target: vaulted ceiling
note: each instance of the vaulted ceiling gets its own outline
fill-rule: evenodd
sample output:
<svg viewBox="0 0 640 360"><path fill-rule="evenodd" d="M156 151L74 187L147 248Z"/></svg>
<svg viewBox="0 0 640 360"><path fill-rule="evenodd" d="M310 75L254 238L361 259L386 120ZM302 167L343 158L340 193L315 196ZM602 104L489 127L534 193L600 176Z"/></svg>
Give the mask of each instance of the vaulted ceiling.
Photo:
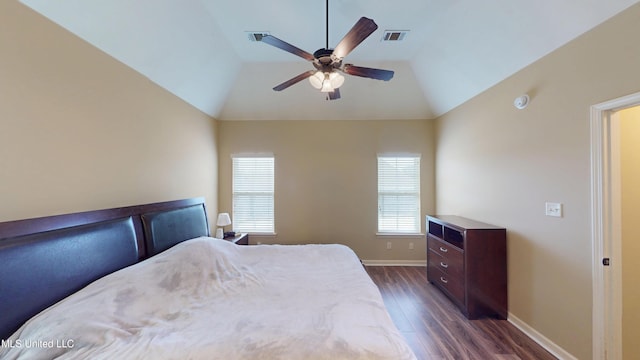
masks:
<svg viewBox="0 0 640 360"><path fill-rule="evenodd" d="M265 31L311 53L326 46L325 0L246 0L240 1L218 0L21 0L25 4L214 118L225 120L296 119L430 119L447 112L640 0L392 0L329 0L329 47L335 46L361 16L375 20L379 28L344 59L356 65L394 70L396 76L389 82L348 76L341 89L342 99L329 102L305 80L281 92L272 91L273 86L314 67L303 59L261 42L249 41L248 31ZM384 30L409 30L403 41L381 42Z"/></svg>

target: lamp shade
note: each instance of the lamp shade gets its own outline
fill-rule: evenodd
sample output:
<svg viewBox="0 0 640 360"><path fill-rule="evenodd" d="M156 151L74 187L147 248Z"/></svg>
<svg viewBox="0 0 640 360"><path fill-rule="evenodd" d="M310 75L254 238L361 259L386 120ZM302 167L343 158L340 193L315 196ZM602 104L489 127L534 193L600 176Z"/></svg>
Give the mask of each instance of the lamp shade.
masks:
<svg viewBox="0 0 640 360"><path fill-rule="evenodd" d="M340 74L336 71L328 72L317 71L315 74L309 77L310 82L314 88L321 90L321 92L331 92L340 87L344 82L345 78Z"/></svg>
<svg viewBox="0 0 640 360"><path fill-rule="evenodd" d="M343 85L345 78L340 74L336 71L330 73L329 78L331 85L334 89L336 89Z"/></svg>
<svg viewBox="0 0 640 360"><path fill-rule="evenodd" d="M220 213L218 216L216 224L218 226L224 226L231 225L232 223L230 217L228 213Z"/></svg>
<svg viewBox="0 0 640 360"><path fill-rule="evenodd" d="M322 92L330 92L334 91L334 89L331 84L331 83L328 79L328 75L327 78L324 82L323 80L322 86L320 90Z"/></svg>
<svg viewBox="0 0 640 360"><path fill-rule="evenodd" d="M321 71L317 71L315 74L310 77L309 76L309 81L312 85L313 87L317 89L321 89L324 81L324 73Z"/></svg>

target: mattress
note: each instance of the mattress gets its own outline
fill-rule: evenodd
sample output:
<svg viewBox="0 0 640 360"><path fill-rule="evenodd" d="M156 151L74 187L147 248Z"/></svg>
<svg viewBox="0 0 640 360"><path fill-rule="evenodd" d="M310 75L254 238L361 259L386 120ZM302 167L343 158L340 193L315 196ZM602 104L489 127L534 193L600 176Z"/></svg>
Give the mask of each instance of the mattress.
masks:
<svg viewBox="0 0 640 360"><path fill-rule="evenodd" d="M154 257L99 279L32 318L1 345L0 359L289 359L387 359L391 360L416 359L389 316L378 289L369 277L352 250L342 245L273 245L239 246L224 240L203 237L183 242Z"/></svg>

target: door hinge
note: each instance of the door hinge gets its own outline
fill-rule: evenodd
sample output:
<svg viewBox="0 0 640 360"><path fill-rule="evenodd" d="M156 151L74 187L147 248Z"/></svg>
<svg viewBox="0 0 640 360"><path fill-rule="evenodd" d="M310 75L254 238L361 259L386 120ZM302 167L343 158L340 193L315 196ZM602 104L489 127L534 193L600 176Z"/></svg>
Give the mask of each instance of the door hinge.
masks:
<svg viewBox="0 0 640 360"><path fill-rule="evenodd" d="M603 266L610 266L610 258L603 258L602 261Z"/></svg>

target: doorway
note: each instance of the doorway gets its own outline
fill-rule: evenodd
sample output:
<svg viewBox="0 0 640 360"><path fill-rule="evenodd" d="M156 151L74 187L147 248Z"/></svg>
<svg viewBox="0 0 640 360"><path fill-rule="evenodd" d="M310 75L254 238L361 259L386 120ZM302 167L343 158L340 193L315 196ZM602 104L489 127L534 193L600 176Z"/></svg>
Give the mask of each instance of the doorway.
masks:
<svg viewBox="0 0 640 360"><path fill-rule="evenodd" d="M619 121L619 133L621 200L621 265L622 335L622 357L628 359L640 359L640 327L636 324L640 323L640 283L636 280L640 278L640 265L636 259L640 254L640 235L634 232L634 225L640 217L640 189L637 185L640 181L640 105L616 112L614 121Z"/></svg>
<svg viewBox="0 0 640 360"><path fill-rule="evenodd" d="M622 168L621 157L621 132L626 130L620 128L622 110L640 106L640 92L627 96L591 106L591 148L592 182L592 232L593 254L593 359L622 360L623 348L623 284L622 249L623 245L622 220Z"/></svg>

